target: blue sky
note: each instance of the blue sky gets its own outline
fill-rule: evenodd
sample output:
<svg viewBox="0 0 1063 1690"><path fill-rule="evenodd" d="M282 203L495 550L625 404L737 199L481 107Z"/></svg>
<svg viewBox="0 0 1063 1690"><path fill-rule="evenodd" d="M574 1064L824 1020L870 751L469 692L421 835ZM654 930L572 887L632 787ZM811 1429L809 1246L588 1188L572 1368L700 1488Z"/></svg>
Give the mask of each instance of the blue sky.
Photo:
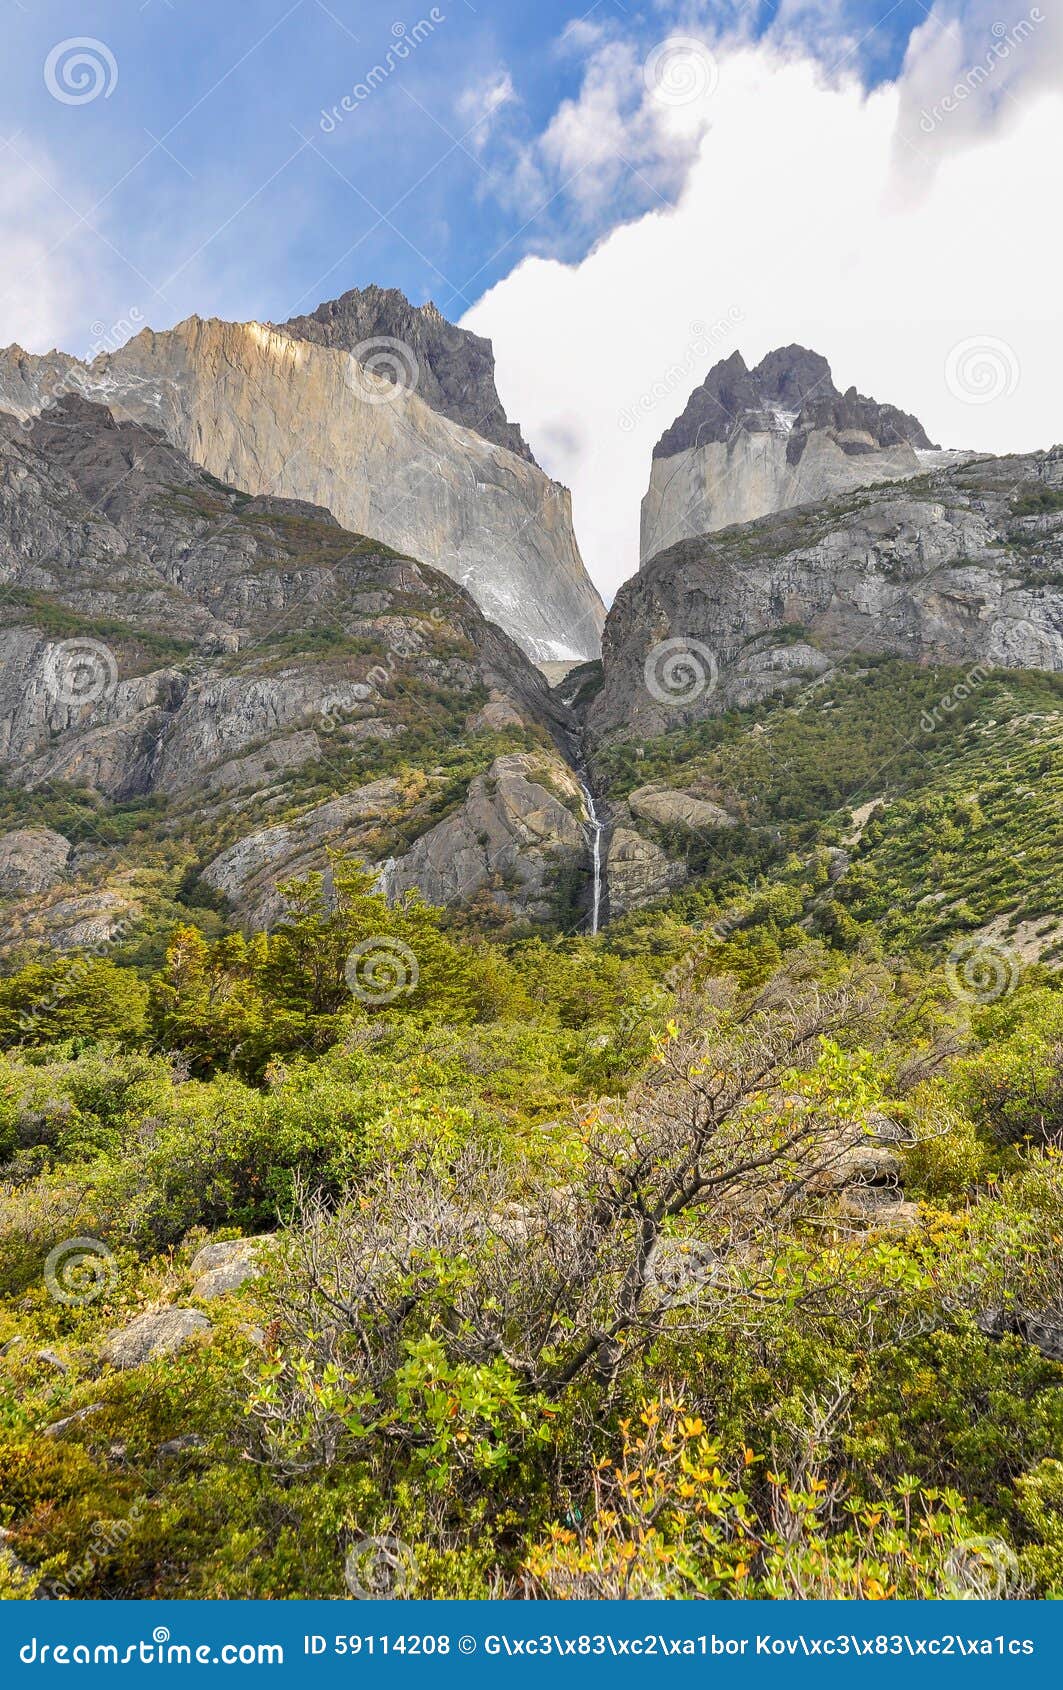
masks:
<svg viewBox="0 0 1063 1690"><path fill-rule="evenodd" d="M190 315L282 321L354 286L390 285L493 338L500 395L545 469L572 489L577 536L592 575L607 597L638 563L639 508L654 444L714 362L738 349L751 362L794 340L823 352L839 383L913 410L942 444L991 451L1028 450L1063 439L1062 231L1054 211L1063 189L1063 0L602 0L590 7L552 0L150 0L0 0L0 343L84 353L115 348L144 324L163 329Z"/></svg>
<svg viewBox="0 0 1063 1690"><path fill-rule="evenodd" d="M457 317L530 252L577 259L616 222L669 200L681 176L631 167L613 176L599 202L573 207L560 179L542 171L515 190L514 158L546 129L562 102L577 95L591 51L612 35L643 52L689 18L713 28L734 21L754 36L773 26L778 4L706 6L534 3L505 0L395 0L388 7L342 0L112 0L90 5L81 0L0 0L5 49L0 118L0 170L26 178L25 204L41 222L44 257L37 279L59 288L56 306L29 327L81 352L99 339L99 327L136 313L161 328L191 313L279 319L369 280L400 287L416 302L433 297L446 314ZM789 8L826 59L845 53L869 83L897 72L911 28L927 15L919 0ZM81 36L100 42L112 56L118 77L109 95L68 105L48 92L42 68L56 45ZM385 67L394 69L330 129L321 119L378 64ZM36 338L0 301L0 341ZM477 104L494 90L507 96L494 119L476 124ZM421 22L430 24L400 64L393 51Z"/></svg>

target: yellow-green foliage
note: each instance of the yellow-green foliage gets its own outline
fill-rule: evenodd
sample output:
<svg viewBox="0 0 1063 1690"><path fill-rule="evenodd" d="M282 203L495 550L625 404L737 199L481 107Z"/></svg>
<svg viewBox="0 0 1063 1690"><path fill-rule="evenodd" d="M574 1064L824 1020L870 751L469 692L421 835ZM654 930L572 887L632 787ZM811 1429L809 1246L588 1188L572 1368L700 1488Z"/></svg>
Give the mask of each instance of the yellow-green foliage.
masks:
<svg viewBox="0 0 1063 1690"><path fill-rule="evenodd" d="M900 1597L1063 1593L1063 1365L1029 1339L1029 1319L1063 1309L1063 1163L1056 1151L1061 999L1048 976L971 1013L925 971L785 932L786 898L749 896L750 924L728 938L679 917L623 924L603 939L524 939L500 945L458 936L417 899L389 908L355 864L289 887L290 917L269 935L208 937L189 923L149 978L99 963L82 1019L9 1036L52 977L23 970L6 981L9 1032L0 1062L0 1524L9 1529L0 1595L212 1597L342 1596L347 1555L380 1534L408 1545L408 1594L424 1596ZM908 1232L846 1219L829 1176L831 1143L886 1119L916 1222ZM150 1308L198 1307L212 1324L177 1353L119 1372L105 1361L105 1338ZM204 1302L190 1264L202 1243L247 1234L274 1235L255 1279ZM417 965L386 1002L351 991L348 959L368 940ZM53 1250L88 1239L87 1295L56 1296ZM704 1271L676 1296L649 1268L652 1253ZM687 1202L681 1171L696 1164L707 1183Z"/></svg>

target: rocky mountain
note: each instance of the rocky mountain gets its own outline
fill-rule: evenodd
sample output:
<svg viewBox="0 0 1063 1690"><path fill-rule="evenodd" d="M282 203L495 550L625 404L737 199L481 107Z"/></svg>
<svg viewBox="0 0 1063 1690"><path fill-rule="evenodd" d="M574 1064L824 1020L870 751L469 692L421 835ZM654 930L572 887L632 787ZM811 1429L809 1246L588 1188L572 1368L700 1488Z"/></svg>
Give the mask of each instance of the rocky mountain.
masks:
<svg viewBox="0 0 1063 1690"><path fill-rule="evenodd" d="M0 416L0 768L6 829L0 838L0 885L9 935L61 945L99 942L145 914L143 863L149 859L198 876L244 919L271 921L283 906L276 882L325 864L328 845L389 865L395 885L453 905L488 895L498 919L544 914L561 870L588 855L580 795L570 770L572 719L513 640L483 616L466 589L414 559L344 529L320 506L239 492L203 472L158 432L70 394L27 426ZM137 823L137 852L113 849ZM461 854L462 831L491 848ZM420 835L451 842L440 854Z"/></svg>
<svg viewBox="0 0 1063 1690"><path fill-rule="evenodd" d="M348 529L423 560L468 588L483 611L537 659L562 660L596 655L605 610L584 569L573 533L569 492L538 468L497 402L489 343L452 328L428 306L417 312L399 295L369 289L283 328L191 318L165 333L144 330L116 352L102 354L87 366L60 352L37 357L12 346L0 355L0 407L25 420L71 389L110 407L122 418L157 430L214 476L248 493L304 500L326 508Z"/></svg>
<svg viewBox="0 0 1063 1690"><path fill-rule="evenodd" d="M918 474L939 456L918 420L894 407L836 387L825 357L793 344L770 353L751 371L739 352L715 365L654 449L649 487L642 505L641 557L644 561L679 541L849 489Z"/></svg>
<svg viewBox="0 0 1063 1690"><path fill-rule="evenodd" d="M312 314L292 317L279 326L282 332L296 338L345 351L356 356L377 353L373 366L381 376L395 383L405 380L425 403L451 420L531 462L535 461L518 425L508 421L496 390L493 349L489 340L448 322L432 302L415 308L399 290L373 286L349 290L338 299L320 304ZM405 350L389 360L382 342L395 341Z"/></svg>
<svg viewBox="0 0 1063 1690"><path fill-rule="evenodd" d="M590 708L589 722L598 739L620 732L650 735L757 700L824 673L846 656L893 654L916 663L1063 670L1063 447L1046 452L977 461L930 470L901 488L879 486L767 517L723 532L685 539L652 557L621 589L610 613L603 647L604 684Z"/></svg>

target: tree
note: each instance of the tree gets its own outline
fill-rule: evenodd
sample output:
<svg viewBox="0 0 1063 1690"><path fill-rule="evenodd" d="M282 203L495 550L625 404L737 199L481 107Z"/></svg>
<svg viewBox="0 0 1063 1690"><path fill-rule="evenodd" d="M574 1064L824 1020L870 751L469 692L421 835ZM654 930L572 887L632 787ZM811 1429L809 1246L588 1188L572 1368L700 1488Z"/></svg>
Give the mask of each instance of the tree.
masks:
<svg viewBox="0 0 1063 1690"><path fill-rule="evenodd" d="M777 1293L772 1268L778 1241L831 1188L841 1166L866 1136L860 1117L878 1100L861 1051L840 1048L880 1015L882 1004L873 981L857 977L826 991L795 968L756 992L718 981L685 999L647 1074L622 1106L594 1110L586 1119L570 1185L560 1187L473 1148L446 1168L430 1156L380 1168L350 1200L335 1206L308 1192L291 1233L270 1382L259 1408L269 1447L282 1464L333 1460L348 1436L386 1435L418 1447L426 1438L424 1413L411 1413L399 1387L412 1358L432 1347L435 1387L462 1401L459 1381L492 1379L495 1407L503 1397L498 1366L529 1402L554 1402L580 1381L597 1378L606 1401L615 1381L660 1335L677 1324L698 1327ZM477 1447L500 1434L487 1409L461 1428Z"/></svg>

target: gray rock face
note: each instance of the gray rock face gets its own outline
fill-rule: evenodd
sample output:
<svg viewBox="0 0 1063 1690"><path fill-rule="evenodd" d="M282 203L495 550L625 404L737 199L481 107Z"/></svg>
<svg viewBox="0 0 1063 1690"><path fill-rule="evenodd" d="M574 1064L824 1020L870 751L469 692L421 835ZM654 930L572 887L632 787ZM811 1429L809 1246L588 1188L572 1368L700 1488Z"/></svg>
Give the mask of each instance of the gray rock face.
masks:
<svg viewBox="0 0 1063 1690"><path fill-rule="evenodd" d="M506 699L518 721L537 721L558 733L565 714L538 673L500 629L485 621L465 591L431 569L341 529L327 511L288 500L252 499L214 483L152 429L115 423L110 411L68 395L27 432L0 418L0 577L7 590L0 612L0 761L25 785L59 781L93 788L111 798L179 792L204 784L218 791L267 785L321 755L320 729L355 735L374 718L379 738L401 729L393 718L407 674L455 692ZM49 632L60 609L70 637Z"/></svg>
<svg viewBox="0 0 1063 1690"><path fill-rule="evenodd" d="M626 803L635 818L665 826L680 826L693 831L736 826L735 818L719 804L684 791L674 790L662 785L652 783L631 792Z"/></svg>
<svg viewBox="0 0 1063 1690"><path fill-rule="evenodd" d="M356 360L346 344L374 314L364 300L326 320L306 320L307 339L256 323L234 324L191 318L166 333L142 332L121 349L86 366L57 354L38 360L15 346L0 354L0 403L22 418L36 413L71 388L114 409L124 419L155 429L213 475L250 492L325 506L347 528L432 564L468 589L481 608L536 658L573 658L597 654L605 608L584 570L572 528L569 493L524 456L442 413L445 409L487 410L481 426L497 434L510 425L489 405L489 350L469 336L444 357L447 326L421 314L409 329L425 351L424 375L439 408L419 392ZM238 605L211 606L198 618L193 637L227 640L245 622ZM118 528L129 527L128 499L107 458L101 467L111 496L98 507ZM173 484L194 487L179 452L132 448L136 468L177 467ZM49 556L47 533L37 530L33 543L43 564ZM381 321L398 320L381 306ZM52 523L64 527L61 508ZM248 581L248 598L260 596Z"/></svg>
<svg viewBox="0 0 1063 1690"><path fill-rule="evenodd" d="M492 342L448 322L432 302L415 308L399 290L371 286L346 292L340 298L319 305L313 313L288 319L280 328L293 337L356 354L359 347L370 351L379 341L396 340L414 355L403 370L401 352L397 364L387 357L388 347L378 347L382 355L374 365L386 380L412 378L411 385L424 402L443 415L530 462L535 462L517 424L509 423L496 390Z"/></svg>
<svg viewBox="0 0 1063 1690"><path fill-rule="evenodd" d="M538 753L519 753L496 758L487 774L472 780L462 807L417 840L410 851L395 861L388 876L388 894L391 900L416 887L431 902L454 907L486 899L503 918L549 919L556 902L557 878L562 870L579 866L587 858L588 846L582 820L582 795L578 783L561 759Z"/></svg>
<svg viewBox="0 0 1063 1690"><path fill-rule="evenodd" d="M53 830L44 826L10 831L0 836L0 896L17 896L49 890L62 879L66 871L72 848L69 841Z"/></svg>
<svg viewBox="0 0 1063 1690"><path fill-rule="evenodd" d="M614 918L663 899L683 884L688 875L684 865L674 861L654 842L645 838L629 826L617 825L610 836L606 861L606 880L610 916Z"/></svg>
<svg viewBox="0 0 1063 1690"><path fill-rule="evenodd" d="M921 663L1063 670L1063 447L1045 453L973 462L935 470L908 488L877 488L758 520L739 529L683 542L656 557L622 588L611 611L604 646L605 684L589 709L588 720L596 735L622 730L653 734L757 700L825 672L835 660L854 653L895 655ZM675 651L689 658L685 675L676 672Z"/></svg>
<svg viewBox="0 0 1063 1690"><path fill-rule="evenodd" d="M208 884L226 895L243 921L250 927L269 927L280 918L286 906L276 884L325 866L327 846L357 855L368 830L392 810L401 807L402 791L397 781L387 778L370 783L354 792L312 808L292 822L258 830L242 837L207 866L202 876Z"/></svg>
<svg viewBox="0 0 1063 1690"><path fill-rule="evenodd" d="M261 1273L259 1241L253 1238L243 1238L206 1246L198 1252L192 1261L190 1271L196 1277L191 1295L199 1301L211 1300L236 1290Z"/></svg>
<svg viewBox="0 0 1063 1690"><path fill-rule="evenodd" d="M198 1334L205 1334L211 1330L211 1322L198 1311L179 1308L168 1308L139 1315L128 1327L110 1337L104 1348L104 1359L115 1369L126 1369L138 1366L157 1357L175 1353Z"/></svg>
<svg viewBox="0 0 1063 1690"><path fill-rule="evenodd" d="M715 366L655 447L650 483L642 508L641 556L644 561L685 538L739 523L848 489L916 475L937 452L918 420L894 407L836 387L826 360L808 349L792 346L774 351L750 371L739 352Z"/></svg>
<svg viewBox="0 0 1063 1690"><path fill-rule="evenodd" d="M97 889L55 902L46 903L41 912L41 922L49 947L62 951L101 947L111 943L132 925L140 914L140 907L134 899L106 889Z"/></svg>

